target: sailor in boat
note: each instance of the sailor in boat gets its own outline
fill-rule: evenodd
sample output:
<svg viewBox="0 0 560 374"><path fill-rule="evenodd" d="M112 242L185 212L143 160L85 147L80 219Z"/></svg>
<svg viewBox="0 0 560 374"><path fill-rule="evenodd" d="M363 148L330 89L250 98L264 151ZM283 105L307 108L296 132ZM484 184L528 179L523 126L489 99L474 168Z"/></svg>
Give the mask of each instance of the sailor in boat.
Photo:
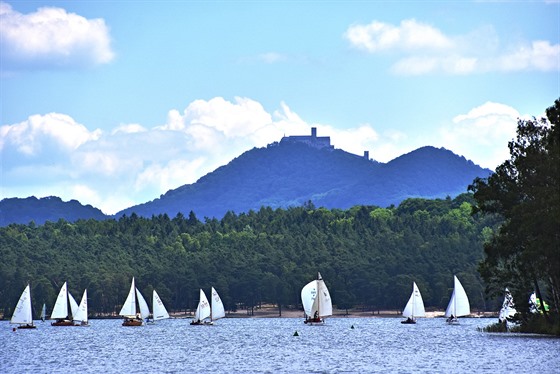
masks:
<svg viewBox="0 0 560 374"><path fill-rule="evenodd" d="M319 316L319 315L318 311L315 311L313 318L309 318L309 317L303 322L306 323L316 323L323 322L323 321Z"/></svg>
<svg viewBox="0 0 560 374"><path fill-rule="evenodd" d="M456 320L454 316L455 315L451 315L446 321L447 322L454 322Z"/></svg>

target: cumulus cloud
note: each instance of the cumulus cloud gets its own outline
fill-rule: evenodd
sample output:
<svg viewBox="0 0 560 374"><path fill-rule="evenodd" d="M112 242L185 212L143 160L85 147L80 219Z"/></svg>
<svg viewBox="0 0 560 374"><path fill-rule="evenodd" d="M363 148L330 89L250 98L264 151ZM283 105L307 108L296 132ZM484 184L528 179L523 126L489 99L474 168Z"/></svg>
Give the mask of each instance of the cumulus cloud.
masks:
<svg viewBox="0 0 560 374"><path fill-rule="evenodd" d="M106 63L114 59L114 53L111 48L111 41L108 28L103 19L87 19L74 13L68 13L65 9L54 7L43 7L32 13L23 14L13 9L11 5L3 2L0 5L0 47L2 51L2 70L15 70L37 68L81 67Z"/></svg>
<svg viewBox="0 0 560 374"><path fill-rule="evenodd" d="M515 137L518 118L527 118L513 108L503 104L491 102L486 102L464 114L460 114L453 118L451 122L441 128L440 133L442 146L464 156L479 165L492 169L509 158L508 142Z"/></svg>
<svg viewBox="0 0 560 374"><path fill-rule="evenodd" d="M528 42L520 42L512 47L505 48L500 46L499 39L492 27L485 27L463 35L446 35L434 26L411 20L403 20L398 26L377 21L365 25L357 24L350 26L344 34L351 46L371 54L390 53L397 59L390 69L395 73L402 75L419 75L437 72L456 75L476 73L497 72L538 71L547 72L560 70L560 44L553 44L549 41L539 40Z"/></svg>

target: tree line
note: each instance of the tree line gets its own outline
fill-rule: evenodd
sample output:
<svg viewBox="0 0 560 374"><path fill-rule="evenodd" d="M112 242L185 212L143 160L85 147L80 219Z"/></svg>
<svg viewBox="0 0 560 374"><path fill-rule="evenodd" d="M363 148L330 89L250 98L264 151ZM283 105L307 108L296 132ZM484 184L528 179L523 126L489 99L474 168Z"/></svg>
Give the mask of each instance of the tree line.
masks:
<svg viewBox="0 0 560 374"><path fill-rule="evenodd" d="M139 289L148 296L154 288L171 311L194 310L197 304L199 287L208 290L213 286L218 290L227 309L253 308L264 303L276 305L280 308L301 308L300 293L302 287L320 272L330 290L334 306L340 309L358 308L364 311L403 309L411 290L413 280L419 285L427 308L445 309L452 290L454 274L458 276L467 292L474 310L496 310L498 303L485 297L485 286L477 270L479 263L483 258L483 243L493 236L501 221L497 214L472 214L473 194L464 194L452 199L408 199L397 207L357 206L347 210L318 208L309 202L303 206L284 209L264 208L240 214L229 212L221 219L198 219L193 212L171 218L164 214L145 218L133 214L115 219L47 222L43 225L13 224L0 229L0 309L8 319L23 289L29 282L36 314L44 303L51 309L62 284L67 280L70 292L78 296L87 288L90 315L111 315L117 313L125 299L134 275Z"/></svg>

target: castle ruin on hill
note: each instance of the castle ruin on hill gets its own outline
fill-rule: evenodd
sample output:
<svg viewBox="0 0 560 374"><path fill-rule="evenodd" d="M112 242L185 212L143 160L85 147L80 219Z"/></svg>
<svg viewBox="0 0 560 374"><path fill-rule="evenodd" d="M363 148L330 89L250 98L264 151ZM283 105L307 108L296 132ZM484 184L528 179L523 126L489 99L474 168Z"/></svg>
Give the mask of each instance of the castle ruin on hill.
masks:
<svg viewBox="0 0 560 374"><path fill-rule="evenodd" d="M330 138L329 136L318 137L316 127L311 127L311 135L283 136L279 143L303 143L315 148L320 149L327 148L334 149L334 145L331 145ZM369 160L369 151L364 151L363 159Z"/></svg>
<svg viewBox="0 0 560 374"><path fill-rule="evenodd" d="M333 149L334 147L330 142L330 136L317 137L317 131L316 127L311 127L311 135L285 136L281 139L280 143L304 143L315 148L321 149L322 148L329 148Z"/></svg>

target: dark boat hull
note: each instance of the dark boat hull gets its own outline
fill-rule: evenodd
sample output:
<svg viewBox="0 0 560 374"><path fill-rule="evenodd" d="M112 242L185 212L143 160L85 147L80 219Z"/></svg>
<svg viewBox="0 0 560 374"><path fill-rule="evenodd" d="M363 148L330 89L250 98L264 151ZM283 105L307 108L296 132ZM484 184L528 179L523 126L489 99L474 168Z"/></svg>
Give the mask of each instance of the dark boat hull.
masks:
<svg viewBox="0 0 560 374"><path fill-rule="evenodd" d="M142 326L143 323L142 320L136 319L125 319L122 324L122 326Z"/></svg>

